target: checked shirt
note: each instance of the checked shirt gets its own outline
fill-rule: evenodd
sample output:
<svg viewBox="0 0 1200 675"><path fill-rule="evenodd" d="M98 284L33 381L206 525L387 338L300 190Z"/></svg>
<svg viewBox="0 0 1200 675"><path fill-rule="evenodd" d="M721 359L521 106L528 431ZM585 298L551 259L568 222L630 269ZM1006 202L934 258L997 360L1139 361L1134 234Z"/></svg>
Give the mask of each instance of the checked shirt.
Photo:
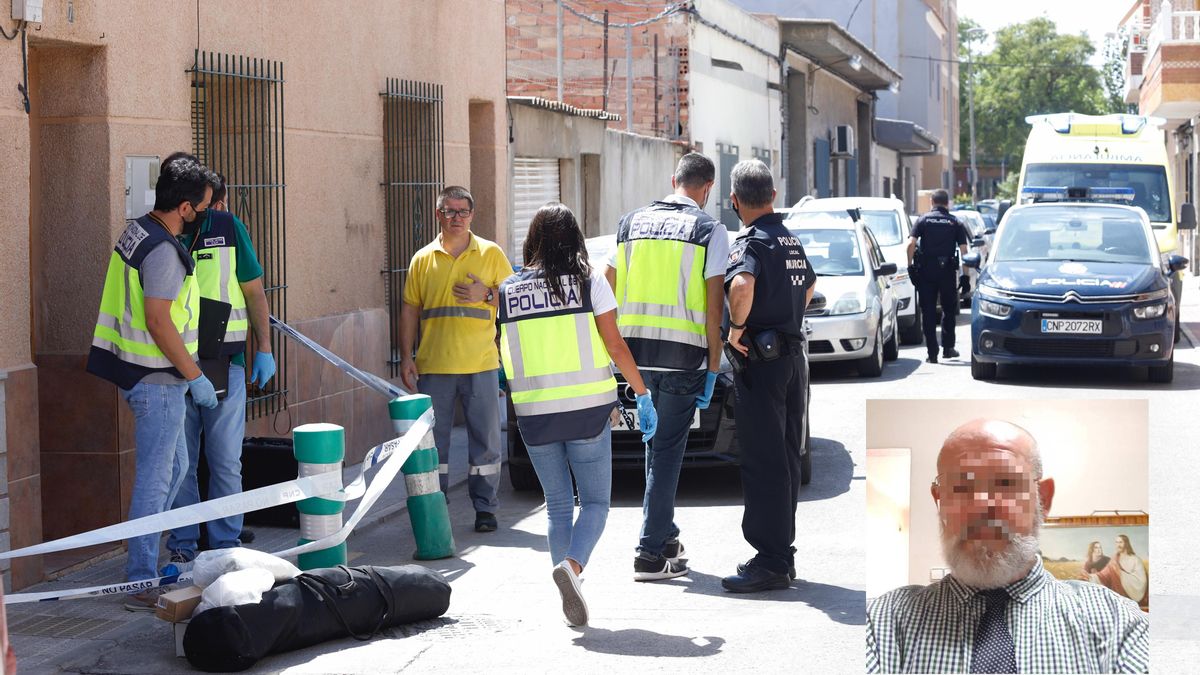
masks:
<svg viewBox="0 0 1200 675"><path fill-rule="evenodd" d="M1015 644L1018 673L1144 673L1149 671L1148 617L1136 604L1100 585L1082 581L1059 581L1043 568L1040 557L1028 576L1006 587L1010 598L1005 619ZM867 610L866 661L867 673L969 673L974 634L986 607L986 599L950 575L928 586L909 586L893 590L870 602Z"/></svg>

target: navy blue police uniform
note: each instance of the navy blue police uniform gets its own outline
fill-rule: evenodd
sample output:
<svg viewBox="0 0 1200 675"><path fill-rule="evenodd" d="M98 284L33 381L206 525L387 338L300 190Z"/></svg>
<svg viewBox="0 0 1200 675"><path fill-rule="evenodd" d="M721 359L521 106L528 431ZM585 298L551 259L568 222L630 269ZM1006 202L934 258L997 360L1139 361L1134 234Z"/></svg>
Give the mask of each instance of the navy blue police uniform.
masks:
<svg viewBox="0 0 1200 675"><path fill-rule="evenodd" d="M956 319L959 310L958 287L958 246L970 244L964 225L943 206L936 207L919 218L910 235L919 241L919 249L914 256L914 261L920 272L914 282L922 315L922 327L928 355L936 359L938 349L936 312L939 298L942 306L942 350L947 353L954 348Z"/></svg>
<svg viewBox="0 0 1200 675"><path fill-rule="evenodd" d="M794 567L795 513L801 480L801 465L807 374L803 327L807 291L817 280L798 238L783 225L783 214L771 213L759 217L731 244L726 286L738 275L746 272L755 278L753 299L742 341L751 348L744 372L735 374L735 412L741 448L740 466L745 504L742 526L744 538L758 551L752 563L782 575ZM767 360L755 346L756 338L772 331L777 334L778 353Z"/></svg>

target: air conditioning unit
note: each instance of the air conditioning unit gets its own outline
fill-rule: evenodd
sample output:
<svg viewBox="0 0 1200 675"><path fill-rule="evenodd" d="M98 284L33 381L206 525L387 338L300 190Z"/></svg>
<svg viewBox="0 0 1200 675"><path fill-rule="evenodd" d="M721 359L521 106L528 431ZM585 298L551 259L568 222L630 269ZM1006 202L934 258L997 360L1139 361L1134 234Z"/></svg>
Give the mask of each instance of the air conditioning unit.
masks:
<svg viewBox="0 0 1200 675"><path fill-rule="evenodd" d="M836 157L849 157L855 155L855 147L854 128L850 125L838 125L835 130L832 146L831 154Z"/></svg>

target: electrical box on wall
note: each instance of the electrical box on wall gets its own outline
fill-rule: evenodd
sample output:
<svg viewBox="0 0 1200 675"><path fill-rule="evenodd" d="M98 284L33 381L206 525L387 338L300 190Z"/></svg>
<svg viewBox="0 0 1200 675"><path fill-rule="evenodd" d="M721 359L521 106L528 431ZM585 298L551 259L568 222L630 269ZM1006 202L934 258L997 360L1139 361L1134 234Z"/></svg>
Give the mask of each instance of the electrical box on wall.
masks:
<svg viewBox="0 0 1200 675"><path fill-rule="evenodd" d="M42 23L43 19L43 0L12 0L12 19L32 23Z"/></svg>
<svg viewBox="0 0 1200 675"><path fill-rule="evenodd" d="M159 156L125 156L125 219L134 219L144 215L153 209L155 200L155 187L159 176L160 160Z"/></svg>

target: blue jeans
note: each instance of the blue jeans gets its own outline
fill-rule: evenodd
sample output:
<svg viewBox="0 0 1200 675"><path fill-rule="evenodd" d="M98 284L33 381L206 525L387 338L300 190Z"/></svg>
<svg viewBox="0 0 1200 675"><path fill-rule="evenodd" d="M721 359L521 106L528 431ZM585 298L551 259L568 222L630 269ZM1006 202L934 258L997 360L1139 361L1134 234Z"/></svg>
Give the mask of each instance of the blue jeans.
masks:
<svg viewBox="0 0 1200 675"><path fill-rule="evenodd" d="M214 409L201 409L188 397L186 404L186 419L184 432L187 446L188 464L183 483L174 501L172 509L200 503L197 471L201 434L202 430L210 479L205 499L209 500L240 493L242 489L240 460L245 429L246 388L244 366L230 364L227 394ZM206 522L209 546L214 549L240 546L239 536L242 530L243 514L236 515ZM198 546L199 525L190 525L173 530L167 542L167 549L187 551L194 557Z"/></svg>
<svg viewBox="0 0 1200 675"><path fill-rule="evenodd" d="M136 454L135 474L128 519L132 520L168 510L182 484L187 467L188 457L183 431L184 427L186 384L149 384L140 382L129 390L119 390L134 414ZM159 532L133 538L128 541L127 581L134 581L158 577Z"/></svg>
<svg viewBox="0 0 1200 675"><path fill-rule="evenodd" d="M557 564L568 558L576 561L581 567L585 566L604 529L610 505L612 469L611 448L611 430L606 423L602 432L593 438L528 446L528 454L544 490L549 525L548 540L552 563ZM572 488L572 473L577 487L581 506L578 518L574 519L574 492Z"/></svg>
<svg viewBox="0 0 1200 675"><path fill-rule="evenodd" d="M470 374L421 374L418 383L419 392L431 396L435 418L434 437L439 456L439 479L442 493L448 492L449 472L448 462L456 399L461 400L468 437L468 491L475 511L495 513L498 507L497 497L502 463L500 425L500 402L497 369Z"/></svg>
<svg viewBox="0 0 1200 675"><path fill-rule="evenodd" d="M673 520L676 492L690 427L695 414L695 400L703 391L706 378L706 370L690 371L642 371L642 376L651 391L658 417L658 429L647 450L645 459L646 485L643 507L643 522L637 552L641 554L657 557L661 555L666 541L678 537L680 532Z"/></svg>

